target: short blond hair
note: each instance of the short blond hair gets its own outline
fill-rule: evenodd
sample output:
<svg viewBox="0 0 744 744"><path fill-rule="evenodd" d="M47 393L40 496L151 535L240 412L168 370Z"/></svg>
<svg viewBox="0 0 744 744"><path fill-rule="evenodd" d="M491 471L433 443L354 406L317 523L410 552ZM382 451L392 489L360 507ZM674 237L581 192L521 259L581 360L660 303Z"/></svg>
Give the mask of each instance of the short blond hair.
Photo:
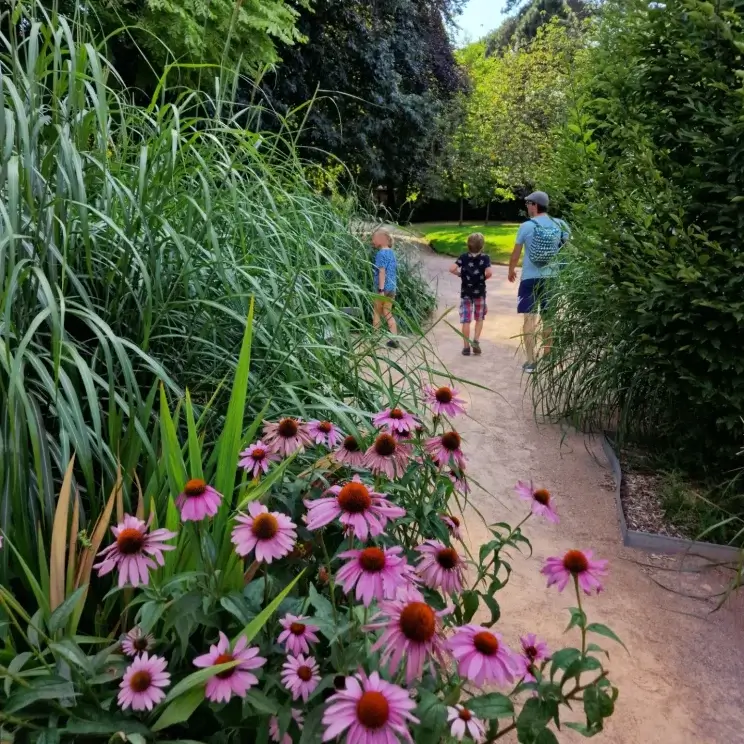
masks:
<svg viewBox="0 0 744 744"><path fill-rule="evenodd" d="M380 227L373 231L372 235L373 239L375 235L380 234L384 235L386 237L388 246L392 248L393 242L393 237L390 231L384 227Z"/></svg>
<svg viewBox="0 0 744 744"><path fill-rule="evenodd" d="M485 238L483 234L479 233L471 233L467 239L467 243L468 251L472 253L478 253L482 251L484 247L485 243Z"/></svg>

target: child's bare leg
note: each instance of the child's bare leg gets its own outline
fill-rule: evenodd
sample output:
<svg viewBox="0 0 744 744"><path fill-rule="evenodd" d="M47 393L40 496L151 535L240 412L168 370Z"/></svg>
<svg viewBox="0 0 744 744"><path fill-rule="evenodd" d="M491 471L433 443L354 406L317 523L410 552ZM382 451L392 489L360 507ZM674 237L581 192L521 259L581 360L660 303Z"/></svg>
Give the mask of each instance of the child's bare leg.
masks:
<svg viewBox="0 0 744 744"><path fill-rule="evenodd" d="M477 320L475 324L474 341L478 342L480 338L483 326L484 320Z"/></svg>
<svg viewBox="0 0 744 744"><path fill-rule="evenodd" d="M397 327L395 319L392 313L392 303L388 301L386 302L382 302L382 313L386 320L390 333L397 336Z"/></svg>
<svg viewBox="0 0 744 744"><path fill-rule="evenodd" d="M374 300L373 309L372 324L375 329L379 329L381 321L381 307L382 303L378 300Z"/></svg>
<svg viewBox="0 0 744 744"><path fill-rule="evenodd" d="M470 344L469 342L470 336L470 323L462 323L462 329L463 341L464 347L469 348Z"/></svg>

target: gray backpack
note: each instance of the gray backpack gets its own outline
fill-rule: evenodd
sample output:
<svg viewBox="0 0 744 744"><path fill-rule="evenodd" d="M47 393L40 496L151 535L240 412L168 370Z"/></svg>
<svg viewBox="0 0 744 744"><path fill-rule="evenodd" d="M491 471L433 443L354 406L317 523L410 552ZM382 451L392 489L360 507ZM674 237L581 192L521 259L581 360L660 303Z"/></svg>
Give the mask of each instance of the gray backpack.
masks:
<svg viewBox="0 0 744 744"><path fill-rule="evenodd" d="M536 266L541 267L546 265L555 257L564 243L562 227L554 222L550 225L544 225L539 223L535 220L531 219L535 226L531 242L528 251L529 260Z"/></svg>

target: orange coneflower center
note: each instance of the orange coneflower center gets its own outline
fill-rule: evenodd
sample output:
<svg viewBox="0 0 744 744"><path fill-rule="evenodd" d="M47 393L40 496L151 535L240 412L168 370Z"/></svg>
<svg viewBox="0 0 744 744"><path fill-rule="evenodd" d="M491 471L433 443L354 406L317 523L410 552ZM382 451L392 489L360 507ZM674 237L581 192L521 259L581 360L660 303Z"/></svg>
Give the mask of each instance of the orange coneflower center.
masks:
<svg viewBox="0 0 744 744"><path fill-rule="evenodd" d="M142 652L148 650L149 644L147 636L140 636L132 641L132 645L135 650Z"/></svg>
<svg viewBox="0 0 744 744"><path fill-rule="evenodd" d="M133 555L141 552L145 542L145 535L138 528L128 528L120 531L116 541L118 550L122 555Z"/></svg>
<svg viewBox="0 0 744 744"><path fill-rule="evenodd" d="M299 430L297 422L291 418L285 418L279 422L277 430L280 436L284 438L291 438L296 436Z"/></svg>
<svg viewBox="0 0 744 744"><path fill-rule="evenodd" d="M328 421L323 421L318 424L318 430L326 434L330 433L333 427L332 423Z"/></svg>
<svg viewBox="0 0 744 744"><path fill-rule="evenodd" d="M255 448L251 454L252 459L258 461L263 460L266 456L266 450L259 448Z"/></svg>
<svg viewBox="0 0 744 744"><path fill-rule="evenodd" d="M214 666L220 665L234 661L233 655L228 653L223 653L216 658L214 662ZM214 675L220 679L227 679L231 677L234 673L237 667L233 667Z"/></svg>
<svg viewBox="0 0 744 744"><path fill-rule="evenodd" d="M449 519L453 522L456 527L459 527L461 523L458 517L451 515L449 515Z"/></svg>
<svg viewBox="0 0 744 744"><path fill-rule="evenodd" d="M451 388L444 386L437 389L435 393L435 397L438 402L442 404L447 404L451 402L453 398L453 394Z"/></svg>
<svg viewBox="0 0 744 744"><path fill-rule="evenodd" d="M363 483L352 481L343 486L339 492L337 498L337 502L341 509L347 513L356 514L362 513L369 509L372 503L371 497L367 488Z"/></svg>
<svg viewBox="0 0 744 744"><path fill-rule="evenodd" d="M375 547L369 547L362 550L359 556L359 563L365 571L372 572L379 572L385 567L385 554L382 549Z"/></svg>
<svg viewBox="0 0 744 744"><path fill-rule="evenodd" d="M279 530L279 525L276 517L269 513L260 513L253 521L251 529L253 536L260 540L268 540L273 538Z"/></svg>
<svg viewBox="0 0 744 744"><path fill-rule="evenodd" d="M441 440L442 446L448 451L453 452L459 449L461 444L461 437L457 432L451 431L442 435Z"/></svg>
<svg viewBox="0 0 744 744"><path fill-rule="evenodd" d="M298 636L304 634L306 627L304 623L298 622L294 622L290 625L289 629L291 633Z"/></svg>
<svg viewBox="0 0 744 744"><path fill-rule="evenodd" d="M302 681L306 682L312 680L312 671L310 667L306 666L300 666L297 670L297 675Z"/></svg>
<svg viewBox="0 0 744 744"><path fill-rule="evenodd" d="M498 652L499 646L498 640L492 633L485 631L481 631L474 636L473 641L476 650L482 654L488 656L493 656Z"/></svg>
<svg viewBox="0 0 744 744"><path fill-rule="evenodd" d="M456 551L452 548L444 548L439 550L436 556L437 563L443 568L447 570L453 569L459 562L459 557Z"/></svg>
<svg viewBox="0 0 744 744"><path fill-rule="evenodd" d="M404 411L398 407L391 409L389 417L393 419L400 420L404 418Z"/></svg>
<svg viewBox="0 0 744 744"><path fill-rule="evenodd" d="M399 626L406 639L420 643L428 642L434 635L436 627L436 617L434 611L426 604L422 602L410 602L402 611L400 617Z"/></svg>
<svg viewBox="0 0 744 744"><path fill-rule="evenodd" d="M151 685L152 679L150 672L146 670L139 670L130 677L129 683L130 689L134 692L141 693L147 691Z"/></svg>
<svg viewBox="0 0 744 744"><path fill-rule="evenodd" d="M533 494L533 499L542 505L547 506L550 501L550 493L545 489L537 489Z"/></svg>
<svg viewBox="0 0 744 744"><path fill-rule="evenodd" d="M395 438L389 434L385 433L380 435L375 439L374 450L377 455L384 457L390 457L395 453L397 446Z"/></svg>
<svg viewBox="0 0 744 744"><path fill-rule="evenodd" d="M191 479L186 484L184 488L184 493L189 497L197 497L203 495L207 489L207 485L205 481L201 479Z"/></svg>
<svg viewBox="0 0 744 744"><path fill-rule="evenodd" d="M538 654L537 650L535 646L528 646L523 649L525 654L531 661L535 660Z"/></svg>
<svg viewBox="0 0 744 744"><path fill-rule="evenodd" d="M378 729L384 726L389 717L389 705L387 699L381 692L375 691L367 691L362 694L358 702L356 711L359 722L368 729Z"/></svg>
<svg viewBox="0 0 744 744"><path fill-rule="evenodd" d="M343 446L347 451L352 452L358 452L360 448L359 444L354 436L347 436L344 440Z"/></svg>
<svg viewBox="0 0 744 744"><path fill-rule="evenodd" d="M466 722L471 720L472 716L472 715L468 709L463 707L463 708L459 710L459 718Z"/></svg>
<svg viewBox="0 0 744 744"><path fill-rule="evenodd" d="M588 561L585 555L580 550L570 550L565 555L563 561L563 567L574 575L577 575L588 570Z"/></svg>

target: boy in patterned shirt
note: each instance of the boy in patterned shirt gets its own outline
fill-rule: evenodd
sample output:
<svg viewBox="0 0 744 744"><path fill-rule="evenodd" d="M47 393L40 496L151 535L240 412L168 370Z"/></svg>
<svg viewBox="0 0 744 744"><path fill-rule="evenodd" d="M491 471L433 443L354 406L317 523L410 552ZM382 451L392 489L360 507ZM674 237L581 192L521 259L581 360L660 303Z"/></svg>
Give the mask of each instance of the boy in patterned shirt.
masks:
<svg viewBox="0 0 744 744"><path fill-rule="evenodd" d="M486 296L486 280L490 279L492 275L490 255L483 253L485 238L481 233L472 233L467 240L468 252L462 254L450 268L450 272L461 277L461 290L460 319L464 344L462 354L466 356L471 355L471 344L473 353L479 356L481 352L479 340L487 311ZM470 325L475 319L475 327L472 343L470 339Z"/></svg>

